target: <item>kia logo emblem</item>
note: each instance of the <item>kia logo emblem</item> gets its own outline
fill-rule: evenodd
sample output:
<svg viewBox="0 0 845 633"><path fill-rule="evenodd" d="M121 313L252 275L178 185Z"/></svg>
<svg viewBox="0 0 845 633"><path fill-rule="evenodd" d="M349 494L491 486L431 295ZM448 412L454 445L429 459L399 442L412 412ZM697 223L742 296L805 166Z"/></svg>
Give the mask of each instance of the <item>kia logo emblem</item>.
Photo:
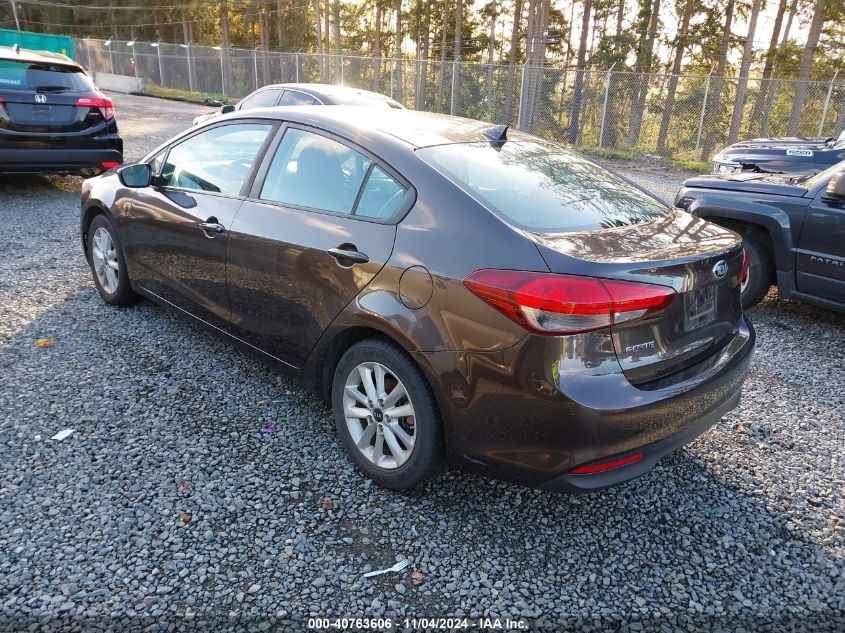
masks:
<svg viewBox="0 0 845 633"><path fill-rule="evenodd" d="M36 93L35 98L36 103L46 103L46 96L41 94L37 94Z"/></svg>
<svg viewBox="0 0 845 633"><path fill-rule="evenodd" d="M728 271L728 266L725 260L719 260L713 267L712 271L714 276L719 279L724 278Z"/></svg>

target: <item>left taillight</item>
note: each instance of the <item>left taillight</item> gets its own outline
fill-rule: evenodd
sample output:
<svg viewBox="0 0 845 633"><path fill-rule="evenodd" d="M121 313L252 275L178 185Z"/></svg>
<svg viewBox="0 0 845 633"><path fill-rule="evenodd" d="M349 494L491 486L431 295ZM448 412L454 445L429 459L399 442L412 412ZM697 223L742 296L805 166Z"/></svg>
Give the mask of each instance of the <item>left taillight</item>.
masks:
<svg viewBox="0 0 845 633"><path fill-rule="evenodd" d="M104 119L109 120L113 119L115 115L113 102L109 99L100 97L80 97L76 104L79 107L97 108Z"/></svg>
<svg viewBox="0 0 845 633"><path fill-rule="evenodd" d="M570 334L595 330L649 316L668 307L677 295L672 288L653 284L559 274L503 270L482 269L472 273L463 280L463 285L485 302L527 330L538 334L551 335Z"/></svg>

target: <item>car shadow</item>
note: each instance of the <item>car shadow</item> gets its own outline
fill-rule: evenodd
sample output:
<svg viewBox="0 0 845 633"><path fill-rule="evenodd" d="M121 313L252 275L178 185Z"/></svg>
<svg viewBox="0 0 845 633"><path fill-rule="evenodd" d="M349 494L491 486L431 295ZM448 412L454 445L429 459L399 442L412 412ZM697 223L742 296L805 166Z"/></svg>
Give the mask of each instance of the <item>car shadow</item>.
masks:
<svg viewBox="0 0 845 633"><path fill-rule="evenodd" d="M32 174L0 174L0 195L30 195L33 190L41 192L52 191L71 192L78 193L83 179L77 176L38 175Z"/></svg>

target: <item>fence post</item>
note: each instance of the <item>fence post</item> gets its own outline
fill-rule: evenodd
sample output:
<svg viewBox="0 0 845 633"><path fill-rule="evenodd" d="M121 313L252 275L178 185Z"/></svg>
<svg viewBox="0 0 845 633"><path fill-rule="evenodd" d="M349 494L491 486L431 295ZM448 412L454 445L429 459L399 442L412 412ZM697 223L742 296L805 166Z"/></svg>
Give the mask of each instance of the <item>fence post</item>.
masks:
<svg viewBox="0 0 845 633"><path fill-rule="evenodd" d="M840 69L836 68L828 89L821 117L819 124L818 132L818 136L821 137L822 135L824 125L827 115L830 101L835 82L837 78L839 70Z"/></svg>
<svg viewBox="0 0 845 633"><path fill-rule="evenodd" d="M390 78L390 97L395 99L394 94L395 72L396 66L395 59L391 65Z"/></svg>
<svg viewBox="0 0 845 633"><path fill-rule="evenodd" d="M258 69L257 60L257 53L258 47L253 49L254 67L255 89L257 90L259 87Z"/></svg>
<svg viewBox="0 0 845 633"><path fill-rule="evenodd" d="M698 152L700 145L702 131L708 99L711 77L714 69L712 65L710 71L707 76L700 119L698 128L695 148L695 152Z"/></svg>
<svg viewBox="0 0 845 633"><path fill-rule="evenodd" d="M300 72L299 53L299 49L295 54L295 72L296 82L299 83L300 81Z"/></svg>
<svg viewBox="0 0 845 633"><path fill-rule="evenodd" d="M609 95L609 91L612 73L616 63L615 61L607 72L606 87L606 91L604 99L601 125L600 129L599 148L602 148L605 128L607 110Z"/></svg>
<svg viewBox="0 0 845 633"><path fill-rule="evenodd" d="M455 115L456 107L456 102L458 95L458 73L460 61L460 57L459 57L452 62L452 81L450 99L450 115Z"/></svg>
<svg viewBox="0 0 845 633"><path fill-rule="evenodd" d="M161 55L161 39L159 39L155 47L158 61L159 71L159 82L161 87L164 87L165 85L163 74L163 65Z"/></svg>
<svg viewBox="0 0 845 633"><path fill-rule="evenodd" d="M221 44L219 51L220 61L221 83L221 93L225 98L226 94L225 78L224 63L223 48Z"/></svg>
<svg viewBox="0 0 845 633"><path fill-rule="evenodd" d="M344 61L344 57L342 53L340 56L340 84L344 86L345 80Z"/></svg>
<svg viewBox="0 0 845 633"><path fill-rule="evenodd" d="M523 107L524 93L526 74L526 68L527 64L522 64L521 74L519 96L519 109L517 121L517 128L521 130L523 129Z"/></svg>

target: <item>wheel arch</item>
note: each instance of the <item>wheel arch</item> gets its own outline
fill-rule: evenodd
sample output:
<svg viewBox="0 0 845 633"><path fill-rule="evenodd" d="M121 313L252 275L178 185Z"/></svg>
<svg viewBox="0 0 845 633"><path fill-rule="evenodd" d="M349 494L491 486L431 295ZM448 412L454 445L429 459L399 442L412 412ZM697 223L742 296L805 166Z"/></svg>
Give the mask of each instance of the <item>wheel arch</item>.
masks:
<svg viewBox="0 0 845 633"><path fill-rule="evenodd" d="M85 208L82 213L80 225L83 250L86 256L88 255L88 230L95 217L99 215L105 215L111 219L111 215L108 209L99 202L91 201Z"/></svg>

